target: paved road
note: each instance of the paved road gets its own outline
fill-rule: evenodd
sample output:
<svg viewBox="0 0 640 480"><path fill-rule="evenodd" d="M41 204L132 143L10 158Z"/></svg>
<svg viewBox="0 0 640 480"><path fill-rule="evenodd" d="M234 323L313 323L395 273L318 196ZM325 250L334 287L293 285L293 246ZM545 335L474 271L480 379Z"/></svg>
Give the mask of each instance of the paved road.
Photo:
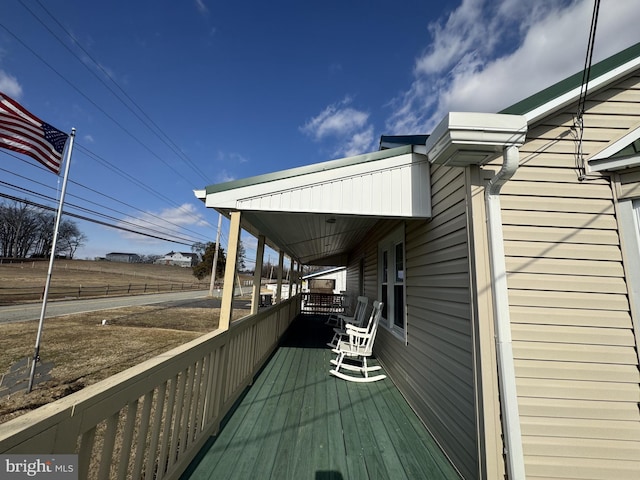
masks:
<svg viewBox="0 0 640 480"><path fill-rule="evenodd" d="M216 298L207 298L208 290L206 291L188 291L120 297L109 297L96 299L53 301L47 302L46 318L85 312L118 308L162 303L165 304L198 306L202 304L215 308L220 306L220 300ZM0 323L8 323L33 320L39 320L42 307L42 303L0 306ZM246 306L247 300L234 300L234 306Z"/></svg>

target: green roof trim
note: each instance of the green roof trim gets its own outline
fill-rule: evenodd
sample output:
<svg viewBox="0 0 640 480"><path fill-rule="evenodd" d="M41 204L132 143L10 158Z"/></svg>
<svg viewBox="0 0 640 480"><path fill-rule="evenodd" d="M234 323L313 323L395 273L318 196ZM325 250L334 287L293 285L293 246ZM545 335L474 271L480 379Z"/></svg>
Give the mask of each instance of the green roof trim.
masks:
<svg viewBox="0 0 640 480"><path fill-rule="evenodd" d="M561 96L579 87L582 84L583 70L537 93L499 112L502 114L524 115ZM640 42L610 57L591 66L590 81L591 81L640 56Z"/></svg>
<svg viewBox="0 0 640 480"><path fill-rule="evenodd" d="M231 190L238 188L261 184L273 181L281 180L325 171L379 160L403 154L412 153L413 149L412 144L400 147L339 159L294 168L266 174L250 177L212 185L205 187L207 195L219 192Z"/></svg>

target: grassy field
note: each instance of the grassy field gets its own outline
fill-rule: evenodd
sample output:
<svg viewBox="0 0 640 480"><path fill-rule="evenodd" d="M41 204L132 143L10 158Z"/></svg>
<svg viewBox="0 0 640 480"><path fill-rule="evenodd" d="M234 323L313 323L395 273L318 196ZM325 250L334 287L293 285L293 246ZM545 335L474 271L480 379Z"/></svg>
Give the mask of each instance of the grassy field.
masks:
<svg viewBox="0 0 640 480"><path fill-rule="evenodd" d="M171 285L178 289L184 285L187 289L198 287L206 289L210 286L208 277L201 282L193 276L191 268L164 265L144 264L129 264L116 262L72 260L55 260L52 274L50 289L50 298L77 296L81 294L85 297L99 295L125 293L139 293L157 291L160 285L164 291ZM27 301L38 301L45 285L49 262L42 260L20 263L0 263L0 305Z"/></svg>
<svg viewBox="0 0 640 480"><path fill-rule="evenodd" d="M76 391L217 328L220 310L213 307L213 300L199 301L183 307L150 306L123 308L47 319L44 327L40 355L43 362L54 362L50 381L37 385L31 393L20 392L0 398L0 423ZM102 262L62 261L53 272L52 281L83 283L117 278L126 283L142 277L155 279L180 278L191 274L190 269L157 265L133 265ZM37 321L0 325L0 375L6 372L12 364L32 355L37 331ZM17 282L42 282L42 276L46 274L47 266L17 265L0 265L0 287ZM234 318L245 316L249 310L234 310ZM106 325L102 326L102 320L107 320Z"/></svg>

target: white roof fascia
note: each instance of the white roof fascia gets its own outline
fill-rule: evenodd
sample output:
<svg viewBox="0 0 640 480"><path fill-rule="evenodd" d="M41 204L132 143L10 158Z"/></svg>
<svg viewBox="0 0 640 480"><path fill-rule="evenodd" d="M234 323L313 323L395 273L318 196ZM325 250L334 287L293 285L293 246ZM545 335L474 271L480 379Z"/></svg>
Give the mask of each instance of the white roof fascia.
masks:
<svg viewBox="0 0 640 480"><path fill-rule="evenodd" d="M551 112L556 110L573 102L580 97L581 89L581 85L568 92L555 98L552 100L526 113L527 122L532 123L547 115ZM608 84L613 82L629 73L640 65L640 57L636 57L628 62L603 74L596 78L589 81L587 86L589 91L604 87Z"/></svg>
<svg viewBox="0 0 640 480"><path fill-rule="evenodd" d="M450 112L443 119L426 141L427 156L430 162L452 166L466 166L485 162L501 153L506 146L517 145L523 145L527 130L527 122L526 117L519 115L467 112Z"/></svg>
<svg viewBox="0 0 640 480"><path fill-rule="evenodd" d="M588 159L589 170L595 172L620 169L634 167L640 165L640 155L615 158L610 158L614 155L640 138L640 125L622 137Z"/></svg>
<svg viewBox="0 0 640 480"><path fill-rule="evenodd" d="M208 208L265 211L319 212L331 211L337 214L388 215L389 204L383 202L381 209L371 204L364 204L348 197L355 197L356 193L342 191L340 183L346 181L357 183L359 178L384 177L384 181L377 186L382 190L380 197L385 193L391 196L404 198L418 193L422 201L406 201L400 211L394 212L399 216L430 215L430 189L427 159L422 155L411 152L368 162L344 166L339 168L265 182L207 194L205 203ZM323 197L321 202L299 202L287 203L278 199L299 192L305 192L300 198L304 199L309 198L309 191L320 189L338 193ZM418 187L423 190L419 192L412 191L412 187ZM412 210L417 205L422 210L418 213ZM369 193L365 185L362 192ZM422 178L414 178L417 173ZM410 179L410 186L405 184Z"/></svg>

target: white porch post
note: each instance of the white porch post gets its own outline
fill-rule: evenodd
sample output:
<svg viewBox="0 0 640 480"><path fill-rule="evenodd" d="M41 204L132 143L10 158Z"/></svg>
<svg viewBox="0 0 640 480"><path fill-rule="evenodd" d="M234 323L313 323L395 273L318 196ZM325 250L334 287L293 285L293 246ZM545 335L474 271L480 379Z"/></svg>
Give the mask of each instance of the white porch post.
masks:
<svg viewBox="0 0 640 480"><path fill-rule="evenodd" d="M260 300L261 283L262 275L263 263L265 240L265 236L261 235L258 238L258 242L256 254L254 278L253 279L252 303L251 308L251 314L255 314L258 312Z"/></svg>
<svg viewBox="0 0 640 480"><path fill-rule="evenodd" d="M280 250L279 255L279 260L277 274L277 280L276 299L276 303L280 303L282 300L282 288L283 276L284 256L284 252Z"/></svg>
<svg viewBox="0 0 640 480"><path fill-rule="evenodd" d="M234 286L237 267L237 259L240 236L240 227L241 213L237 211L231 212L229 238L227 249L227 254L224 279L222 300L219 324L219 328L227 331L231 322L232 312L232 303L234 295L235 286Z"/></svg>
<svg viewBox="0 0 640 480"><path fill-rule="evenodd" d="M295 286L296 266L297 264L292 258L290 264L288 283L289 287L289 298L293 297L295 293Z"/></svg>

